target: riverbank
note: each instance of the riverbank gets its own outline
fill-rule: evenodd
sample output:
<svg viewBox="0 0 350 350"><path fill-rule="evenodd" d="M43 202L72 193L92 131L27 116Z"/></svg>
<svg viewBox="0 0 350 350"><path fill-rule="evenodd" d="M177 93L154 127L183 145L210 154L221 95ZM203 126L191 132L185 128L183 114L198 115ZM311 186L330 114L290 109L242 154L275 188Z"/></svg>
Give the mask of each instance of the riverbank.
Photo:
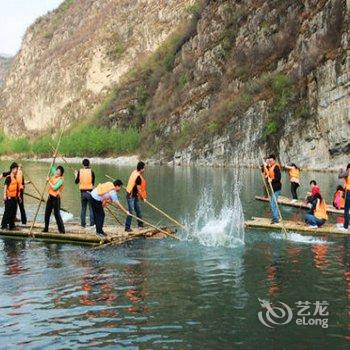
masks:
<svg viewBox="0 0 350 350"><path fill-rule="evenodd" d="M256 168L256 165L248 164L233 162L226 163L226 162L185 162L175 158L170 161L160 159L150 158L145 160L146 164L153 166L185 167L195 166L209 168L235 168L239 167L248 168ZM115 157L111 156L107 157L87 157L92 164L103 165L126 166L135 166L140 159L140 155L132 155L128 156L123 156ZM6 155L0 156L0 160L7 161L11 161L20 159L24 161L29 161L47 163L51 163L52 158L48 158L30 157L31 158L24 157L20 154L14 154L10 156ZM339 171L339 167L329 168L323 168L303 167L302 171L314 171L322 173L335 173ZM68 164L80 164L84 157L64 157Z"/></svg>

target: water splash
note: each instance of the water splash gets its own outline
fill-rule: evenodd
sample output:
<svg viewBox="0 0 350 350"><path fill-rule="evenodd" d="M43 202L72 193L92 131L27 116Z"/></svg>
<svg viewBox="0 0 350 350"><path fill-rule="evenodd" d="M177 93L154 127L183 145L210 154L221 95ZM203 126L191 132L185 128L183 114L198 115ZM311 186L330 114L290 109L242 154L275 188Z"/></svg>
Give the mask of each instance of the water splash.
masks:
<svg viewBox="0 0 350 350"><path fill-rule="evenodd" d="M298 243L307 244L330 244L334 243L329 241L311 236L302 235L298 233L292 232L288 232L286 236L279 233L271 233L271 238L275 239L286 240Z"/></svg>
<svg viewBox="0 0 350 350"><path fill-rule="evenodd" d="M190 221L189 219L186 220L190 229L187 239L194 239L199 241L202 245L211 247L215 246L236 247L244 244L244 218L242 204L240 198L240 182L237 173L234 176L234 184L232 192L223 192L222 196L221 207L218 211L214 209L219 205L214 200L213 191L207 189L202 192L199 204L196 211L195 218Z"/></svg>

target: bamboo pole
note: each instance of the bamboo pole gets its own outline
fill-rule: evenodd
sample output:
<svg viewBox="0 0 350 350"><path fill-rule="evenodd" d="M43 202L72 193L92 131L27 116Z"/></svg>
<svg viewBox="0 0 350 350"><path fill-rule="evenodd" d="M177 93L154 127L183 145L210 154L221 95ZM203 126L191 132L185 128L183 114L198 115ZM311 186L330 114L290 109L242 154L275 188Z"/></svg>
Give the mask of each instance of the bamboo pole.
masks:
<svg viewBox="0 0 350 350"><path fill-rule="evenodd" d="M180 238L152 224L130 213L130 216L147 225L163 233L168 236L178 240L182 240ZM111 204L114 208L118 209L117 206L112 203Z"/></svg>
<svg viewBox="0 0 350 350"><path fill-rule="evenodd" d="M160 213L174 223L183 229L187 231L189 230L182 224L160 209L158 208L147 200L143 201L150 206L152 208ZM104 175L109 179L113 180L113 178L106 174ZM125 190L124 186L123 189Z"/></svg>
<svg viewBox="0 0 350 350"><path fill-rule="evenodd" d="M280 220L282 225L282 231L283 231L285 235L287 235L287 231L284 224L282 215L279 207L278 202L275 196L274 197L274 193L272 185L270 181L268 181L271 192L271 196L270 194L267 187L265 179L259 168L259 172L260 172L263 179L264 184L267 191L270 203L272 206L272 200L274 200L278 211ZM259 146L259 151L261 159L263 163L264 168L265 172L266 170L265 162L260 148Z"/></svg>
<svg viewBox="0 0 350 350"><path fill-rule="evenodd" d="M32 231L36 221L41 205L45 192L48 183L48 179L46 179L46 182L43 190L41 194L40 199L34 218L29 232L29 236L33 235L32 234ZM56 161L57 154L62 138L64 130L65 129L62 129L55 151L53 158L48 171L47 178L50 176L52 166L55 164L55 159Z"/></svg>
<svg viewBox="0 0 350 350"><path fill-rule="evenodd" d="M41 194L39 189L38 188L32 180L28 175L26 171L24 171L23 167L22 170L24 177L26 177L29 181L30 183L33 187L39 196Z"/></svg>
<svg viewBox="0 0 350 350"><path fill-rule="evenodd" d="M73 167L65 158L59 151L58 154L61 159L62 159L65 164L67 164L67 165L71 170L75 175L75 172L78 171L74 168ZM54 150L54 148L52 144L50 143L51 148Z"/></svg>
<svg viewBox="0 0 350 350"><path fill-rule="evenodd" d="M111 216L122 226L124 226L122 223L113 212L110 208L106 207L106 209Z"/></svg>
<svg viewBox="0 0 350 350"><path fill-rule="evenodd" d="M31 198L35 199L39 201L40 199L40 198L36 196L26 192L24 192L24 196L25 195ZM63 208L60 208L61 211L68 213L70 213L69 211ZM40 200L44 203L46 203L46 201L44 199Z"/></svg>

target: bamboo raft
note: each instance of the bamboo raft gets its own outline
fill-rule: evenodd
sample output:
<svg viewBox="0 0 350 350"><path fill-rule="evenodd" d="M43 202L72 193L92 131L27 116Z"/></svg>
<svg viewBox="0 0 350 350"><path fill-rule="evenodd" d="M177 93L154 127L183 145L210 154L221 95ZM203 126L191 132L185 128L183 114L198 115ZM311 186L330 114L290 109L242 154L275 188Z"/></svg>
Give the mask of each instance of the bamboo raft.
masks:
<svg viewBox="0 0 350 350"><path fill-rule="evenodd" d="M125 228L113 226L105 226L104 230L108 237L105 237L96 235L95 230L82 228L78 223L65 223L66 234L59 234L55 225L53 223L49 233L43 233L42 231L44 227L43 224L36 223L32 231L32 235L30 235L31 222L26 225L18 225L15 230L4 230L0 229L0 237L3 237L17 239L25 239L48 242L55 243L64 243L95 246L96 245L103 245L107 244L112 245L118 245L128 241L143 237L145 238L162 239L166 237L166 235L160 231L150 227L135 230L129 233L124 231ZM176 233L168 228L162 228L172 236Z"/></svg>
<svg viewBox="0 0 350 350"><path fill-rule="evenodd" d="M251 220L245 221L245 226L248 228L253 228L275 230L282 231L284 224L285 230L292 232L298 232L302 234L313 235L317 235L332 234L346 236L350 235L350 230L348 233L341 230L336 227L335 224L326 224L316 229L308 227L308 225L302 222L297 222L285 220L283 221L283 225L281 223L277 224L271 224L271 219L267 218L253 217Z"/></svg>
<svg viewBox="0 0 350 350"><path fill-rule="evenodd" d="M280 196L278 200L278 203L282 205L287 206L293 207L301 209L309 209L308 205L304 202L300 200L294 202L289 198L284 196ZM343 215L345 211L336 209L332 206L331 205L327 205L327 212L330 213L338 215ZM255 196L256 200L265 202L269 202L269 198L261 196Z"/></svg>

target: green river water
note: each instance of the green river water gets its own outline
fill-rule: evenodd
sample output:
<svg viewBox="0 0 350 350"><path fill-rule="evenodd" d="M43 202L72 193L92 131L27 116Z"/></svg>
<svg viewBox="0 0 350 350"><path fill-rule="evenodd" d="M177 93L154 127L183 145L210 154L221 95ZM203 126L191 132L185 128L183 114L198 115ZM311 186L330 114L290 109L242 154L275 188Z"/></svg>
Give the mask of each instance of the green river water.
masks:
<svg viewBox="0 0 350 350"><path fill-rule="evenodd" d="M96 249L71 245L49 244L31 241L0 239L0 349L66 349L89 348L144 349L348 349L350 345L350 242L348 237L313 237L290 233L286 237L277 232L265 230L243 230L243 218L269 215L268 205L254 200L254 194L262 194L261 178L256 170L149 167L146 172L150 201L190 227L190 234L179 231L181 242L170 239L160 240L138 240L121 246ZM80 196L71 171L66 167L63 205L78 220L80 208ZM328 201L337 183L336 174L304 172L302 176L302 186L298 193L305 194L310 180L316 177ZM93 166L98 182L106 181L104 175L109 174L126 182L131 167ZM25 170L41 188L46 176L48 163L24 163ZM170 224L150 208L143 206L145 218L161 225ZM283 217L301 219L306 212L291 208L282 208ZM26 205L29 216L33 215L37 203L26 197ZM261 307L262 300L271 301L275 307L268 310ZM283 194L290 195L288 182L285 177ZM6 169L10 162L1 162L2 169ZM27 192L35 193L28 184ZM319 308L321 302L327 302L326 306ZM316 319L325 320L323 326ZM306 316L298 315L302 311Z"/></svg>

